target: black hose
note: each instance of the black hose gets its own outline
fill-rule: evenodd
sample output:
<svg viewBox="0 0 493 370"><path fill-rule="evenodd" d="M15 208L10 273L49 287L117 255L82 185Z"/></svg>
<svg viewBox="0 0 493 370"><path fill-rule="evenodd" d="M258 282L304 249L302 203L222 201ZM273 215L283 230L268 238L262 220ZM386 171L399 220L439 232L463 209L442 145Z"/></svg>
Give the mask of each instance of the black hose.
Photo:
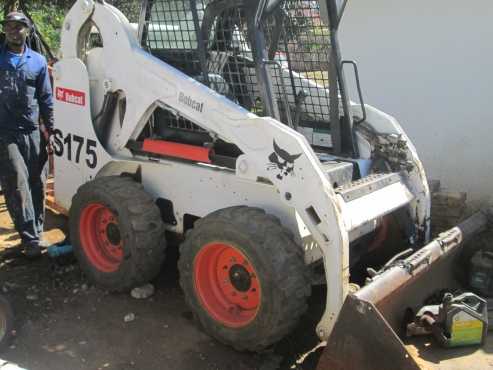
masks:
<svg viewBox="0 0 493 370"><path fill-rule="evenodd" d="M409 248L397 254L393 257L385 264L383 269L384 269L394 264L397 260L406 258L407 257L411 255L414 251L412 248Z"/></svg>

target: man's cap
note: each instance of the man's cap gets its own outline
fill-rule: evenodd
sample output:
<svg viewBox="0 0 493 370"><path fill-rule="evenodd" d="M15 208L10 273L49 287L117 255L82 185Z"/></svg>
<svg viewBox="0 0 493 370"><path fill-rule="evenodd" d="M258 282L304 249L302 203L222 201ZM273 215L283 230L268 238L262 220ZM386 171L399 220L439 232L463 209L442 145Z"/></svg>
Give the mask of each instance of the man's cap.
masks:
<svg viewBox="0 0 493 370"><path fill-rule="evenodd" d="M9 22L18 22L23 24L27 26L27 27L31 27L31 22L27 16L20 12L10 12L5 18L5 19L0 22L3 26L4 25Z"/></svg>

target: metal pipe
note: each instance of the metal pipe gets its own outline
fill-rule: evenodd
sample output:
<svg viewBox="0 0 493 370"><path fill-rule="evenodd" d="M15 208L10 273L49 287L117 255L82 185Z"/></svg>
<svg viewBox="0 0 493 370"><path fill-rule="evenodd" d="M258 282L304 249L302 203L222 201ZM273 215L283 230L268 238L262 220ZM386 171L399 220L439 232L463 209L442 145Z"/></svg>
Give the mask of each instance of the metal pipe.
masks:
<svg viewBox="0 0 493 370"><path fill-rule="evenodd" d="M191 1L190 5L192 13L195 30L199 55L199 63L201 68L204 84L210 88L209 73L207 63L207 52L200 26L200 23L196 1Z"/></svg>
<svg viewBox="0 0 493 370"><path fill-rule="evenodd" d="M264 60L263 63L267 65L272 65L278 68L281 82L280 85L281 91L279 91L285 110L287 121L287 125L291 128L296 130L298 128L294 126L290 108L289 103L287 96L287 92L283 75L283 71L281 63L275 60Z"/></svg>
<svg viewBox="0 0 493 370"><path fill-rule="evenodd" d="M141 6L139 18L138 33L138 37L139 45L143 46L144 27L145 27L148 10L152 4L153 3L149 4L149 0L143 0Z"/></svg>
<svg viewBox="0 0 493 370"><path fill-rule="evenodd" d="M377 305L397 290L407 285L430 269L432 264L438 260L447 258L450 255L458 248L476 234L484 230L488 223L488 216L486 212L481 211L476 213L455 227L441 234L431 242L404 260L397 261L389 268L374 277L371 282L356 293L357 298Z"/></svg>
<svg viewBox="0 0 493 370"><path fill-rule="evenodd" d="M340 139L341 149L341 153L335 153L349 155L356 159L358 155L358 149L353 128L353 118L351 112L347 84L342 64L342 55L338 38L338 29L340 17L338 15L338 3L334 0L326 0L330 26L331 57L330 62L334 67L329 71L337 74L337 84L333 84L334 77L330 80L329 90L333 92L330 95L330 105L335 105L335 99L340 99L344 114L342 118L343 122L340 132L334 131L333 136L339 135L341 138L335 137L336 144ZM334 122L336 112L332 110L331 121ZM339 87L338 96L333 89L337 89L337 85ZM339 124L339 116L335 122Z"/></svg>

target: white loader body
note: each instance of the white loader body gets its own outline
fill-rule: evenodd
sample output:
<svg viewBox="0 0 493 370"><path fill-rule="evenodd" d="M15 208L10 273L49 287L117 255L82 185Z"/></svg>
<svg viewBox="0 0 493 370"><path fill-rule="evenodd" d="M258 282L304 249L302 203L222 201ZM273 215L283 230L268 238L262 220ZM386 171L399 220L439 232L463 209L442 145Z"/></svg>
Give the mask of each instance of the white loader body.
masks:
<svg viewBox="0 0 493 370"><path fill-rule="evenodd" d="M405 141L405 151L413 166L370 192L356 196L347 195L356 184L347 184L344 190L335 186L330 174L332 164L321 160L303 134L270 117L261 118L153 56L141 48L133 28L120 11L110 5L90 0L78 0L64 21L62 36L62 59L55 65L54 76L56 134L54 143L56 155L55 166L55 195L57 203L66 209L70 208L73 196L81 185L97 177L137 172L146 191L155 199L161 198L172 201L175 223L165 225L171 231L183 233L185 215L203 217L216 210L237 205L245 205L259 207L278 217L284 226L294 233L296 242L305 250L305 263L310 264L323 258L327 288L326 309L316 331L323 340L329 336L348 292L350 242L374 230L378 219L405 206L415 225L429 237L430 196L424 171L415 149L395 119L367 105L367 122L376 132L399 136ZM176 112L222 140L236 145L243 153L237 160L235 170L207 163L195 163L167 158L153 158L133 153L127 147L128 142L137 138L157 107L163 107ZM119 92L125 99L125 106L118 105L107 144L99 141L93 122L102 106L106 92ZM104 43L103 48L94 48L86 53L81 52L81 32L90 20L97 28ZM295 157L290 175L283 175L279 167L273 167L269 159L276 146ZM362 134L356 134L361 160L371 161L372 146Z"/></svg>

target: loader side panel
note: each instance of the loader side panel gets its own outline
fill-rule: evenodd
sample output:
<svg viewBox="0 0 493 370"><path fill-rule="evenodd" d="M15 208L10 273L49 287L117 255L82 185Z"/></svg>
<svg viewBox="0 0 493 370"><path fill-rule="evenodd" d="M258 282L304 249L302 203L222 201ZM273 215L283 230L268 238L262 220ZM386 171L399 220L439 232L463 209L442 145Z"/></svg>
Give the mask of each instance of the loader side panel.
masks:
<svg viewBox="0 0 493 370"><path fill-rule="evenodd" d="M313 261L316 246L308 230L293 208L286 205L277 197L275 188L271 185L240 178L231 171L210 166L170 161L163 159L153 162L142 159L120 161L111 161L98 173L98 177L105 176L119 175L123 173L139 173L139 177L147 192L155 199L164 199L170 202L173 210L176 224L169 222L166 226L168 230L178 233L184 233L186 215L192 215L196 217L203 217L217 210L233 206L244 205L261 208L279 218L285 227L292 230L297 244L304 246L308 254L307 261Z"/></svg>
<svg viewBox="0 0 493 370"><path fill-rule="evenodd" d="M78 59L65 59L57 63L55 70L55 82L54 88L55 100L54 114L55 118L55 127L53 141L55 164L55 182L54 186L56 200L59 205L66 209L70 208L72 198L80 185L94 178L99 170L111 159L97 139L91 119L89 80L86 66ZM63 74L56 73L59 68L63 68Z"/></svg>

